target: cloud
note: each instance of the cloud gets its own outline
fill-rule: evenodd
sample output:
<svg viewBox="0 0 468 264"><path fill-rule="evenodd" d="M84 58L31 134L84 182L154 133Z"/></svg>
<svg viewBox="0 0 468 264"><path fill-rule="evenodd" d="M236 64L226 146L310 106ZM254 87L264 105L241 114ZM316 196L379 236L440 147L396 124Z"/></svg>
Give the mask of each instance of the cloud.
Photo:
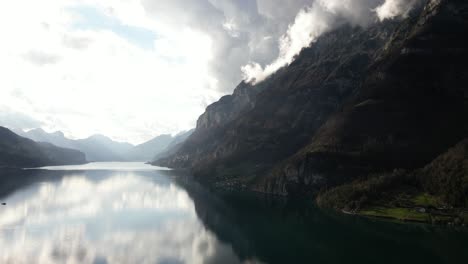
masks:
<svg viewBox="0 0 468 264"><path fill-rule="evenodd" d="M309 46L314 42L323 34L347 22L352 25L365 27L371 23L374 23L377 17L382 20L399 16L406 16L410 10L414 7L418 0L386 0L383 4L381 0L316 0L311 5L300 10L292 24L288 27L287 31L279 40L279 54L275 60L262 68L262 63L253 61L241 67L244 79L255 84L264 80L279 69L292 63L302 49Z"/></svg>
<svg viewBox="0 0 468 264"><path fill-rule="evenodd" d="M30 62L39 66L41 66L49 64L55 64L60 60L60 56L42 51L32 50L24 54L24 58Z"/></svg>
<svg viewBox="0 0 468 264"><path fill-rule="evenodd" d="M245 65L242 69L246 81L256 83L262 81L282 67L291 63L303 48L307 46L319 36L329 29L330 25L330 16L325 11L322 6L317 2L310 8L306 8L300 11L296 18L294 23L290 26L286 34L280 38L279 57L274 62L268 65L263 69L259 63L252 63Z"/></svg>
<svg viewBox="0 0 468 264"><path fill-rule="evenodd" d="M391 19L398 16L402 16L404 17L408 15L408 14L411 10L420 0L386 0L385 3L380 6L376 9L377 14L380 20L382 21L386 19Z"/></svg>
<svg viewBox="0 0 468 264"><path fill-rule="evenodd" d="M173 1L158 1L144 0L143 6L150 16L157 17L173 28L188 27L193 30L201 32L209 37L213 41L212 54L209 64L209 72L217 81L217 89L228 94L242 80L241 67L251 60L263 62L271 61L274 57L278 50L278 40L290 22L307 1L288 1L287 12L281 13L281 6L286 6L280 1L257 1L211 0L183 1L179 0ZM283 15L278 18L278 14Z"/></svg>
<svg viewBox="0 0 468 264"><path fill-rule="evenodd" d="M21 129L26 130L39 127L44 124L41 121L37 120L30 116L20 112L18 112L4 106L0 106L0 126L2 126L14 129Z"/></svg>
<svg viewBox="0 0 468 264"><path fill-rule="evenodd" d="M211 103L222 95L213 85L214 81L208 70L211 40L203 34L189 29L167 32L161 29L165 36L155 36L160 27L145 12L133 14L133 8L140 6L139 1L64 1L46 0L39 3L22 0L12 2L4 3L0 11L0 29L5 37L0 44L0 68L4 74L0 83L0 107L7 107L39 121L35 123L13 122L17 115L3 113L4 122L17 128L31 128L39 126L48 131L61 130L71 138L83 138L96 133L106 134L117 140L140 143L160 134L174 133L193 128L198 117L204 110L200 98ZM92 17L76 13L77 5L96 9L96 14L103 14L101 24L89 21ZM106 13L109 6L115 4L114 15ZM149 42L146 32L155 32ZM126 2L130 7L118 5ZM143 31L144 41L139 37ZM123 10L130 13L119 14ZM148 20L139 21L140 17ZM24 9L25 4L31 8Z"/></svg>
<svg viewBox="0 0 468 264"><path fill-rule="evenodd" d="M74 49L81 50L85 49L92 43L92 39L85 37L84 37L69 35L68 34L63 36L63 42L64 46Z"/></svg>

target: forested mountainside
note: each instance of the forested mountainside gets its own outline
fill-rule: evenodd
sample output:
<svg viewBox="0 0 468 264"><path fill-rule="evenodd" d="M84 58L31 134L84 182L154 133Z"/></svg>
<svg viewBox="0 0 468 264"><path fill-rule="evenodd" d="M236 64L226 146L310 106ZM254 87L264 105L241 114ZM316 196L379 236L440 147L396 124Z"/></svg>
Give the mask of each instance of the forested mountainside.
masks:
<svg viewBox="0 0 468 264"><path fill-rule="evenodd" d="M34 141L17 135L8 129L0 126L0 167L34 167L58 165L73 165L86 163L86 159L84 154L75 150L58 147L49 143L39 143Z"/></svg>
<svg viewBox="0 0 468 264"><path fill-rule="evenodd" d="M159 165L181 168L190 168L198 179L217 187L226 188L245 188L262 192L286 195L319 195L320 204L339 208L344 204L326 193L334 193L341 197L347 196L349 190L373 181L391 178L392 183L384 187L391 193L407 193L411 196L420 193L429 193L438 197L441 203L451 206L466 206L466 202L451 200L449 193L456 192L468 197L466 155L459 154L468 135L468 2L460 0L434 0L412 11L407 18L376 23L366 28L343 26L322 36L309 48L304 49L292 64L280 70L265 81L255 85L241 83L231 95L208 107L205 113L199 118L196 130L174 155L155 161ZM345 198L355 209L362 207L353 196ZM442 163L457 163L457 169L444 169ZM359 198L365 197L368 205L377 200L363 194ZM346 191L333 189L342 186L351 185Z"/></svg>

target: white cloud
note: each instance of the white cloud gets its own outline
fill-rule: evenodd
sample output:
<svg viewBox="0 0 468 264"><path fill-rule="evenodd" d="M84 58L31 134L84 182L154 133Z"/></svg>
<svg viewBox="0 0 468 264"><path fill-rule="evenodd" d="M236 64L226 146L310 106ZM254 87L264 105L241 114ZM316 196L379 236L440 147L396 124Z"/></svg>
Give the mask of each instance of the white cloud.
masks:
<svg viewBox="0 0 468 264"><path fill-rule="evenodd" d="M398 16L407 16L408 14L411 10L420 0L385 0L385 2L375 10L380 20L382 21L386 19L390 19L394 18Z"/></svg>
<svg viewBox="0 0 468 264"><path fill-rule="evenodd" d="M41 66L49 64L53 64L57 63L60 59L59 55L50 54L40 51L31 50L25 54L24 53L24 58L34 64Z"/></svg>
<svg viewBox="0 0 468 264"><path fill-rule="evenodd" d="M173 133L193 127L198 116L204 110L201 100L213 102L222 94L212 85L212 77L208 71L212 42L205 34L186 28L174 32L159 30L150 19L137 19L143 10L138 1L56 1L33 1L19 0L2 4L0 12L0 29L3 36L0 45L0 68L2 75L0 94L2 100L0 106L12 108L41 122L46 130L63 130L66 135L77 138L96 133L107 134L115 139L141 142L161 133ZM104 15L115 2L114 17L108 17L121 22L123 28L128 25L157 33L152 49L144 49L122 36L119 28L74 28L74 22L84 19L93 20L95 17L81 17L73 10L77 6L87 5ZM131 36L138 41L138 36Z"/></svg>
<svg viewBox="0 0 468 264"><path fill-rule="evenodd" d="M282 67L290 64L303 48L309 46L311 42L315 41L319 36L329 29L330 25L330 16L325 11L323 6L316 1L313 6L314 7L302 9L297 16L294 23L289 28L286 34L281 37L279 49L280 50L279 57L272 63L268 65L263 69L261 65L257 63L251 63L241 68L244 74L244 79L249 82L257 83L262 81Z"/></svg>

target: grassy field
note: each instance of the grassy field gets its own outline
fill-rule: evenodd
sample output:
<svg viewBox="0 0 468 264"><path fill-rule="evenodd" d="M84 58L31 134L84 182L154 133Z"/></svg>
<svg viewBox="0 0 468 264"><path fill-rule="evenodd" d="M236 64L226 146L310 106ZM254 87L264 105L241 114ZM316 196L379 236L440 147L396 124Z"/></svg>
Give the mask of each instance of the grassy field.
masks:
<svg viewBox="0 0 468 264"><path fill-rule="evenodd" d="M429 214L420 212L415 209L409 208L387 207L372 207L359 211L359 214L366 216L377 217L390 218L399 220L404 221L429 222L430 222L430 218Z"/></svg>
<svg viewBox="0 0 468 264"><path fill-rule="evenodd" d="M436 209L447 207L438 197L425 193L418 193L420 194L401 196L397 197L398 203L391 203L382 201L372 206L361 209L357 214L370 217L376 217L401 220L402 221L408 221L432 223L452 223L456 220L459 224L468 223L468 213L455 209Z"/></svg>
<svg viewBox="0 0 468 264"><path fill-rule="evenodd" d="M417 195L411 199L411 201L415 206L424 207L426 208L431 207L438 208L443 206L443 205L439 198L438 198L427 193L422 193L418 195Z"/></svg>

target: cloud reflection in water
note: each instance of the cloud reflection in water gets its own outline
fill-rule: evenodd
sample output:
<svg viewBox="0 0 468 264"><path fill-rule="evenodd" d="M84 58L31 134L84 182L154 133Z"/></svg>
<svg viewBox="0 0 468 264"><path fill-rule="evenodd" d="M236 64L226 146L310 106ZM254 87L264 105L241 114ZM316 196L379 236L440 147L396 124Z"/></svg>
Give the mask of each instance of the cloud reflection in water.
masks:
<svg viewBox="0 0 468 264"><path fill-rule="evenodd" d="M218 241L214 234L205 228L196 215L193 201L184 190L160 175L158 180L129 172L117 172L108 177L95 179L85 173L77 174L71 173L63 178L33 185L20 190L6 198L7 206L1 209L0 218L0 263L82 263L215 263L221 258L224 263L238 263L239 261L231 247Z"/></svg>

